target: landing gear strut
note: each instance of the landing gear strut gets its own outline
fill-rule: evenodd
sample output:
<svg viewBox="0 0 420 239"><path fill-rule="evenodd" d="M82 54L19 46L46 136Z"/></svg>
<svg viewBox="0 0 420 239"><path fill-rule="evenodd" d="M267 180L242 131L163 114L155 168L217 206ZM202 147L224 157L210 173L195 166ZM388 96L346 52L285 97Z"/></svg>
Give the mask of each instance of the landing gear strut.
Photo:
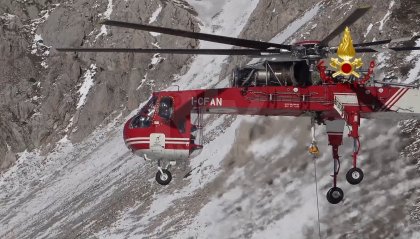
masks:
<svg viewBox="0 0 420 239"><path fill-rule="evenodd" d="M359 152L360 146L359 136L358 134L359 118L360 118L358 114L353 114L351 118L353 120L351 123L351 130L349 133L349 137L352 137L354 142L353 147L353 167L347 172L346 177L347 181L351 184L354 185L358 184L362 181L364 176L363 171L359 168L357 166L357 157Z"/></svg>
<svg viewBox="0 0 420 239"><path fill-rule="evenodd" d="M331 175L333 178L333 187L328 191L326 196L328 201L332 204L336 204L342 201L344 197L343 190L337 186L337 178L340 168L340 158L338 154L338 147L342 144L343 138L343 134L345 122L344 120L336 120L332 121L326 121L326 126L328 137L329 143L332 147L333 165L333 175Z"/></svg>
<svg viewBox="0 0 420 239"><path fill-rule="evenodd" d="M326 196L328 201L332 204L336 204L340 202L344 198L344 194L342 189L338 187L337 186L337 178L340 168L340 162L338 152L338 145L333 144L332 146L333 156L334 166L333 171L333 175L331 175L333 178L333 187L328 191Z"/></svg>
<svg viewBox="0 0 420 239"><path fill-rule="evenodd" d="M364 175L362 170L357 167L357 158L360 148L360 144L358 130L360 122L360 115L356 112L348 112L345 117L346 121L342 120L338 120L326 121L326 125L329 143L332 147L332 152L334 164L333 173L333 186L327 193L327 199L330 203L335 204L339 203L343 199L344 195L343 191L337 186L337 176L339 172L340 168L340 161L338 153L338 147L342 144L342 140L345 122L351 127L351 129L348 136L353 138L354 143L353 146L353 167L346 173L346 178L349 183L353 185L359 184L363 179Z"/></svg>

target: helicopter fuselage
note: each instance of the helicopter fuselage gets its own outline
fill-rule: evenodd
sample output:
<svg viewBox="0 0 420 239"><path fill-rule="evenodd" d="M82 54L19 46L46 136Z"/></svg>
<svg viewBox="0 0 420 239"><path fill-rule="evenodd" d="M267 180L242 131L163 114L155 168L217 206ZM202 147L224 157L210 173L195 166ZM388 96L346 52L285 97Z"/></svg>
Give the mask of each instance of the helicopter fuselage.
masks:
<svg viewBox="0 0 420 239"><path fill-rule="evenodd" d="M199 125L191 120L191 114L223 114L246 115L279 116L301 116L316 117L320 122L336 120L345 120L349 125L360 124L360 118L402 119L411 118L420 118L420 106L415 102L420 102L420 90L391 86L377 87L366 87L357 84L342 84L327 84L304 87L282 86L247 87L155 92L147 104L142 108L138 114L126 122L124 130L124 139L127 146L136 154L147 159L174 161L186 159L195 151L201 149L202 145L195 141L194 132L198 130Z"/></svg>

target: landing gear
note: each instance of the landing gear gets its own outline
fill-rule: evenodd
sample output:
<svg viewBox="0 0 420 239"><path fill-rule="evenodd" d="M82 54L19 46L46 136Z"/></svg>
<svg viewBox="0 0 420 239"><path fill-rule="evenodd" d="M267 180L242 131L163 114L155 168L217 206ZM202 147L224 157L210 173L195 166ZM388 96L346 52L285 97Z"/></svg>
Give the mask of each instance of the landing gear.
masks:
<svg viewBox="0 0 420 239"><path fill-rule="evenodd" d="M352 153L353 163L352 161L353 167L346 173L346 178L349 183L353 185L359 184L363 179L364 175L362 170L357 167L357 159L360 148L359 134L358 133L360 121L360 117L359 113L355 112L346 113L343 118L346 120L337 120L325 121L328 137L329 143L332 147L332 151L334 164L333 173L333 187L328 191L327 195L327 199L330 203L335 204L339 203L343 198L344 195L342 190L337 187L337 176L339 172L340 166L340 161L338 153L338 148L342 143L342 139L345 122L351 127L351 129L348 136L353 138L353 155Z"/></svg>
<svg viewBox="0 0 420 239"><path fill-rule="evenodd" d="M330 202L332 204L338 204L343 199L344 195L343 190L338 187L333 187L328 191L326 196L329 203Z"/></svg>
<svg viewBox="0 0 420 239"><path fill-rule="evenodd" d="M351 184L354 185L358 184L362 181L364 176L363 171L359 168L357 166L357 158L360 148L360 142L358 132L358 127L359 117L357 114L352 117L355 119L351 126L351 131L349 132L349 136L353 138L353 168L352 168L347 172L346 177L347 181Z"/></svg>
<svg viewBox="0 0 420 239"><path fill-rule="evenodd" d="M362 181L364 176L363 171L359 168L355 167L357 168L352 168L347 172L346 177L347 181L351 184L354 185L358 184Z"/></svg>
<svg viewBox="0 0 420 239"><path fill-rule="evenodd" d="M156 181L161 185L167 185L171 182L172 178L172 176L169 170L165 169L160 169L156 174Z"/></svg>
<svg viewBox="0 0 420 239"><path fill-rule="evenodd" d="M162 164L161 160L158 160L158 171L155 178L157 182L161 185L167 185L171 182L172 178L172 175L169 170L170 166L175 165L176 163L176 161L169 161L171 162L163 161L165 162L165 166L163 167L161 166Z"/></svg>
<svg viewBox="0 0 420 239"><path fill-rule="evenodd" d="M328 137L329 143L332 147L333 169L333 174L331 175L333 178L333 187L328 191L326 196L328 201L332 204L337 204L343 200L344 195L343 190L337 187L337 178L340 168L340 158L338 154L338 149L342 142L342 138L345 122L344 120L336 120L332 121L327 121L325 122L327 130ZM312 120L312 142L309 148L309 152L312 154L314 159L319 155L318 147L316 147L314 118ZM316 170L315 173L316 176Z"/></svg>
<svg viewBox="0 0 420 239"><path fill-rule="evenodd" d="M333 174L331 175L333 178L333 186L327 193L327 200L332 204L336 204L342 201L344 196L343 190L337 187L337 177L340 170L340 158L338 152L339 147L342 143L343 139L343 134L345 122L344 120L336 120L332 121L325 121L326 125L329 143L332 148L333 164Z"/></svg>

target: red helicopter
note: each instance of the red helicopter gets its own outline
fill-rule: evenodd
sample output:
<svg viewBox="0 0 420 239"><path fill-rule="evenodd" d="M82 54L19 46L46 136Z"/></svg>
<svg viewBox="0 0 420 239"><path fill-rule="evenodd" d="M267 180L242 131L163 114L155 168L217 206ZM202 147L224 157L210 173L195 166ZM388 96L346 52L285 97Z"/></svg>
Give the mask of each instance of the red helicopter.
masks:
<svg viewBox="0 0 420 239"><path fill-rule="evenodd" d="M58 48L57 51L86 52L118 52L222 55L242 55L265 58L262 62L235 69L231 81L231 87L218 89L207 89L154 92L151 98L139 112L125 123L123 135L125 143L132 152L147 160L156 160L158 165L156 180L161 185L168 185L173 177L168 169L178 161L190 158L199 153L203 147L201 140L203 114L226 114L249 115L311 117L313 127L317 124L325 124L332 151L333 165L333 186L327 193L327 200L334 205L338 203L344 198L344 193L337 185L337 178L340 168L340 159L337 148L342 144L344 127L348 125L350 129L348 136L353 138L354 144L352 159L353 166L346 174L347 181L351 184L359 184L364 176L362 170L357 167L357 159L361 146L359 138L359 128L361 118L399 119L420 118L420 92L417 85L394 83L386 80L378 81L372 78L375 65L374 61L370 62L368 69L362 69L363 61L359 58L355 58L356 53L376 53L379 45L400 41L417 40L420 36L396 40L392 39L354 44L348 27L368 11L370 7L360 7L348 16L337 28L321 41L305 41L291 45L257 41L174 29L134 23L106 20L102 24L167 34L232 45L247 48L235 49L150 49L128 48ZM339 47L331 47L327 44L344 30L344 34ZM335 70L327 70L323 60L331 53L337 53L339 58L332 58L330 65ZM399 51L420 50L420 47L401 46L388 48L386 50ZM319 153L313 132L313 140L308 152L315 156Z"/></svg>

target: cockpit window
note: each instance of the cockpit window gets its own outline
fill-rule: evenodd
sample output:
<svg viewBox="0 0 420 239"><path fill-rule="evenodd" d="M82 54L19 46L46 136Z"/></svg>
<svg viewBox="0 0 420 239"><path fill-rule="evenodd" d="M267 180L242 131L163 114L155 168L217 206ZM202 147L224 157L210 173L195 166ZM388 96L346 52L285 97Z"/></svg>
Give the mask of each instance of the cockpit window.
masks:
<svg viewBox="0 0 420 239"><path fill-rule="evenodd" d="M131 122L131 127L134 128L143 128L150 127L151 125L157 99L157 97L153 96L148 102L139 112L136 116L134 116Z"/></svg>
<svg viewBox="0 0 420 239"><path fill-rule="evenodd" d="M173 99L170 97L162 97L159 104L159 110L158 112L159 116L167 120L168 120L172 117L173 111Z"/></svg>

